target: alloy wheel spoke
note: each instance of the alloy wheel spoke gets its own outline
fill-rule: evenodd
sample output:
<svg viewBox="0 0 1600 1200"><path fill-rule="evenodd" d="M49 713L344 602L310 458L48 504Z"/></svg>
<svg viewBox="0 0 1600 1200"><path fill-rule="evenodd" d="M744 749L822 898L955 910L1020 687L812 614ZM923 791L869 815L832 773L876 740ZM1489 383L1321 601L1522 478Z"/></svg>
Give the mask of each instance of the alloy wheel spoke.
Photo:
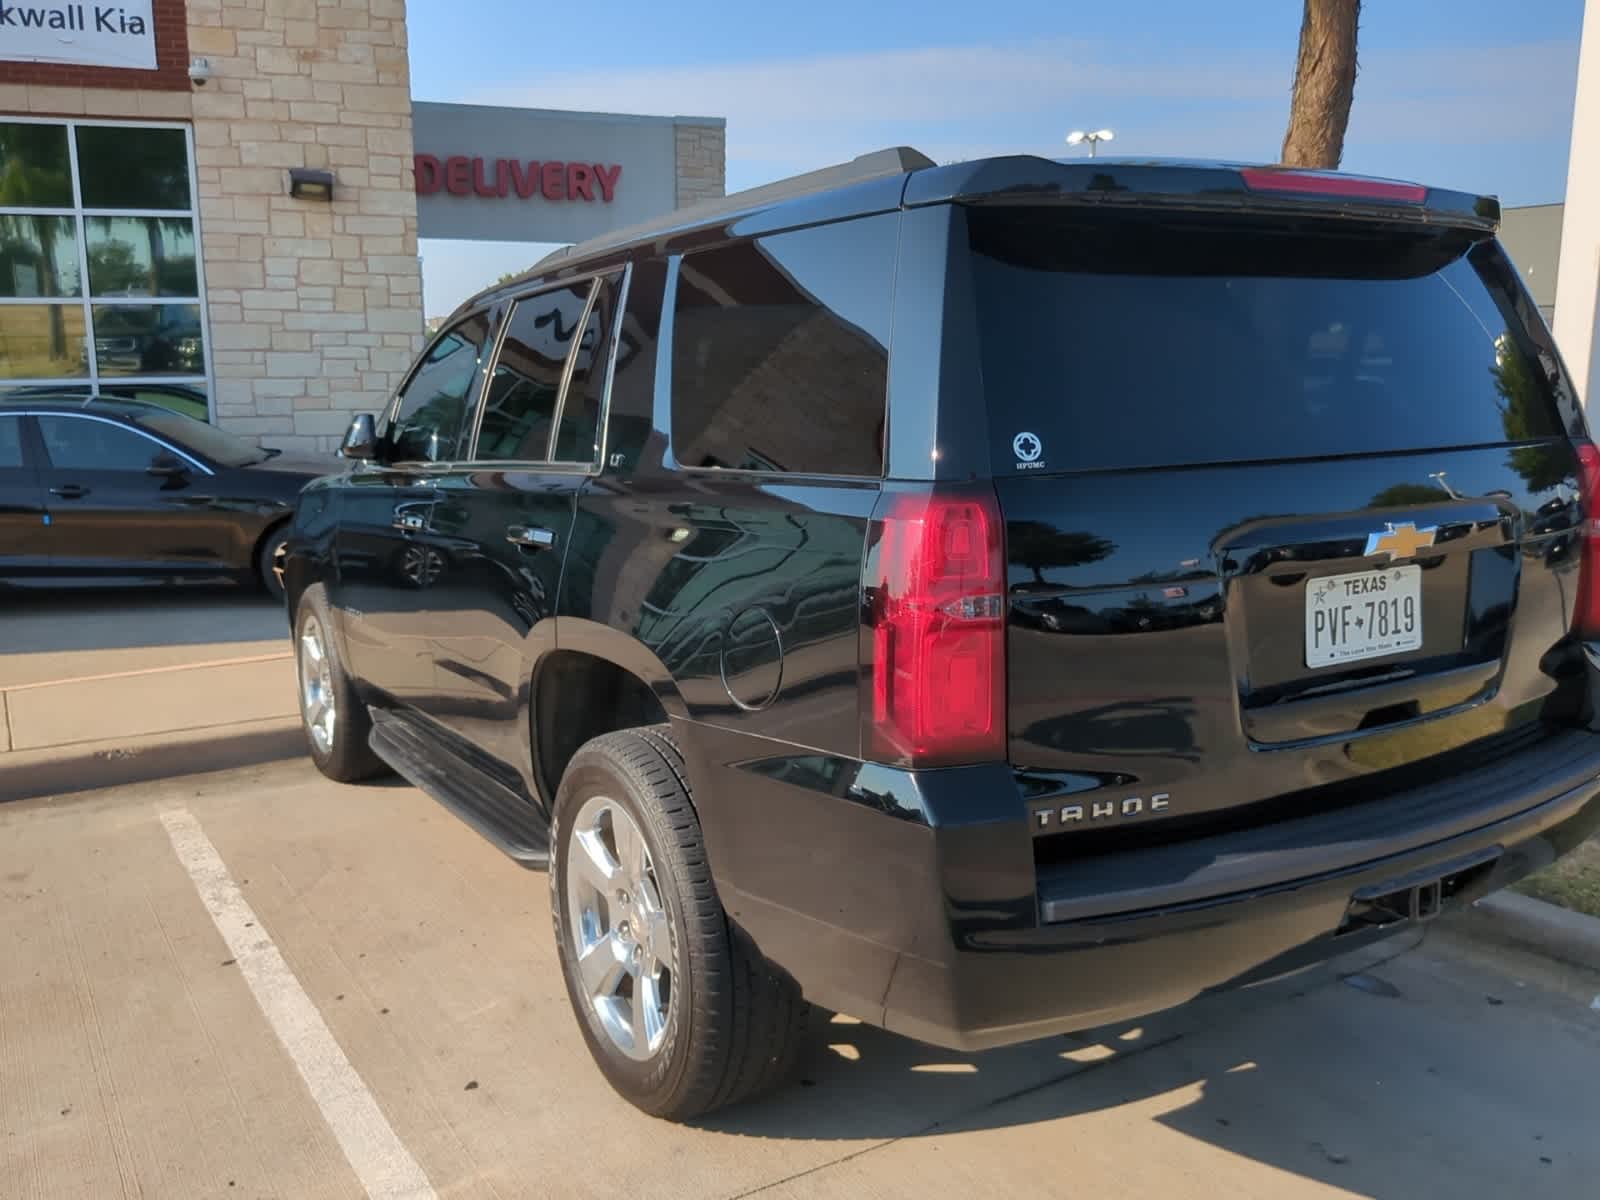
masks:
<svg viewBox="0 0 1600 1200"><path fill-rule="evenodd" d="M596 891L609 899L614 889L618 872L602 839L596 830L586 829L577 833L573 842L569 865Z"/></svg>
<svg viewBox="0 0 1600 1200"><path fill-rule="evenodd" d="M647 1049L651 1041L652 1029L659 1030L660 1026L659 1013L655 1000L654 987L646 980L641 978L636 985L632 1002L632 1033L635 1045L641 1051Z"/></svg>
<svg viewBox="0 0 1600 1200"><path fill-rule="evenodd" d="M658 964L671 969L671 940L670 925L665 911L655 910L647 910L648 929L642 931L644 941Z"/></svg>
<svg viewBox="0 0 1600 1200"><path fill-rule="evenodd" d="M642 835L631 819L619 810L614 810L613 823L613 835L617 849L617 859L623 876L630 888L638 888L645 877L645 847Z"/></svg>
<svg viewBox="0 0 1600 1200"><path fill-rule="evenodd" d="M626 973L625 964L626 950L615 933L609 933L581 952L578 961L579 973L588 994L597 999L614 995Z"/></svg>

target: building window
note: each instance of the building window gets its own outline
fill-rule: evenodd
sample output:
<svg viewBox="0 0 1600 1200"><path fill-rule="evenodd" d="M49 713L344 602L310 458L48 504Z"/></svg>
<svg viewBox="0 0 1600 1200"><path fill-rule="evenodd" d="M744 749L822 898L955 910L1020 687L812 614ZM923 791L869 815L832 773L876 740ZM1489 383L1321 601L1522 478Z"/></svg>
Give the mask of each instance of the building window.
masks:
<svg viewBox="0 0 1600 1200"><path fill-rule="evenodd" d="M202 419L209 419L210 371L190 132L186 126L98 121L55 121L0 117L0 391L24 392L72 386L157 403Z"/></svg>

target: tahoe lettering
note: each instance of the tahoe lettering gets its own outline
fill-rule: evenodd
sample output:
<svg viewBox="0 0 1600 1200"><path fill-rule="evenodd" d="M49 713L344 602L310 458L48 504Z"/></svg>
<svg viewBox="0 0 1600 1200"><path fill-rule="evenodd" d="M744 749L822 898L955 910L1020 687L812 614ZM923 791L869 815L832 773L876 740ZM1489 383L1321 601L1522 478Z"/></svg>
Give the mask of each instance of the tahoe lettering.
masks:
<svg viewBox="0 0 1600 1200"><path fill-rule="evenodd" d="M1147 800L1143 797L1129 797L1119 801L1097 801L1087 806L1075 804L1042 808L1035 811L1036 831L1116 817L1132 817L1147 813L1165 812L1170 807L1170 793L1154 793Z"/></svg>

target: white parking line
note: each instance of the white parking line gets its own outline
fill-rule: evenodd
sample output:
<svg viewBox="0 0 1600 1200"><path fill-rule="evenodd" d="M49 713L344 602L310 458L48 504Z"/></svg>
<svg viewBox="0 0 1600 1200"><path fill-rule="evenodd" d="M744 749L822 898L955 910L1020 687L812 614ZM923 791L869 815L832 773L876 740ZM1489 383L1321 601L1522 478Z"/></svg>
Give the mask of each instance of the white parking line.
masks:
<svg viewBox="0 0 1600 1200"><path fill-rule="evenodd" d="M300 1073L345 1156L366 1191L375 1200L432 1200L437 1196L426 1175L392 1129L378 1105L240 891L208 837L188 809L165 811L161 817L177 856L193 880L202 901L224 939L264 1015Z"/></svg>

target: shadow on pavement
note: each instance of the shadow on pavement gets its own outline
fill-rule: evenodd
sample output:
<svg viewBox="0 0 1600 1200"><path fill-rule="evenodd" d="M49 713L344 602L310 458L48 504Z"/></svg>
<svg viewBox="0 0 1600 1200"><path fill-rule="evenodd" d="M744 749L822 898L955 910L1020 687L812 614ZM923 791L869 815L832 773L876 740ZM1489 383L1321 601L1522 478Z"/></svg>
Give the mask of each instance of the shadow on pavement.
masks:
<svg viewBox="0 0 1600 1200"><path fill-rule="evenodd" d="M1542 1012L1519 1011L1499 996L1435 994L1436 979L1404 969L1405 955L1423 940L1415 931L1367 952L1254 988L1210 996L1144 1021L980 1054L949 1053L820 1011L802 1086L700 1123L704 1129L762 1138L879 1139L889 1142L969 1131L996 1135L988 1152L1021 1160L1040 1138L1068 1138L1088 1154L1119 1144L1153 1123L1241 1157L1354 1194L1396 1200L1435 1195L1568 1195L1562 1188L1594 1167L1589 1118L1578 1115L1600 1055L1564 1055ZM1126 1163L1128 1194L1137 1194L1142 1162ZM1070 1181L1052 1178L1040 1194L1072 1194Z"/></svg>
<svg viewBox="0 0 1600 1200"><path fill-rule="evenodd" d="M288 628L282 605L260 593L239 588L146 588L0 592L0 654L39 653L251 642L273 640L288 643Z"/></svg>
<svg viewBox="0 0 1600 1200"><path fill-rule="evenodd" d="M0 804L45 797L57 797L186 776L228 770L303 756L307 753L304 731L297 725L240 732L212 740L70 755L49 761L14 766L0 755Z"/></svg>

